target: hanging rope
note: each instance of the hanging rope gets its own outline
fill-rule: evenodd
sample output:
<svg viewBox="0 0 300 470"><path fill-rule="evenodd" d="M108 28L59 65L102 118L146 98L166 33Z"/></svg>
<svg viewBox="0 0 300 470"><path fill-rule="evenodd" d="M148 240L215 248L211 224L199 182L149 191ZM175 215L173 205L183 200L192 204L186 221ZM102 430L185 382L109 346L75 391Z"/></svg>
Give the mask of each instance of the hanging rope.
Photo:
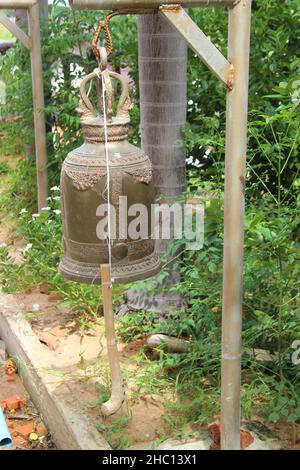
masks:
<svg viewBox="0 0 300 470"><path fill-rule="evenodd" d="M97 46L100 33L103 29L105 35L107 55L109 56L113 50L113 44L111 35L109 27L109 23L110 19L117 15L140 14L152 14L156 12L155 8L152 10L146 9L133 9L129 10L117 10L112 12L105 16L104 20L99 20L98 25L95 31L92 41L92 49L94 54L98 61L100 60L100 54L99 50Z"/></svg>
<svg viewBox="0 0 300 470"><path fill-rule="evenodd" d="M105 157L106 167L106 183L107 197L107 201L108 209L107 207L108 225L108 236L107 240L108 244L108 253L110 273L112 269L112 251L111 228L111 217L110 194L110 171L108 150L108 146L107 123L106 100L106 86L104 76L105 71L101 71L102 96L103 113L104 131ZM111 281L113 284L113 277Z"/></svg>

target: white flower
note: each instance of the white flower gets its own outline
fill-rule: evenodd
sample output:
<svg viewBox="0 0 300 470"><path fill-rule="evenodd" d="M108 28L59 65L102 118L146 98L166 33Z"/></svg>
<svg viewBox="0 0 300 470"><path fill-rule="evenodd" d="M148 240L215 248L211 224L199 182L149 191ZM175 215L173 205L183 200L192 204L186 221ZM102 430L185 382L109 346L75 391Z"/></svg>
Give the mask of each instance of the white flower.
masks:
<svg viewBox="0 0 300 470"><path fill-rule="evenodd" d="M61 214L61 211L58 209L54 209L53 212L58 215L59 214Z"/></svg>
<svg viewBox="0 0 300 470"><path fill-rule="evenodd" d="M56 196L51 199L55 200L60 200L61 199L60 196Z"/></svg>
<svg viewBox="0 0 300 470"><path fill-rule="evenodd" d="M53 187L49 189L52 191L59 191L60 190L59 186L53 186Z"/></svg>
<svg viewBox="0 0 300 470"><path fill-rule="evenodd" d="M193 105L194 101L193 103L193 100L190 99L188 102L188 105Z"/></svg>
<svg viewBox="0 0 300 470"><path fill-rule="evenodd" d="M209 156L211 152L211 148L208 148L205 153L206 156L208 157Z"/></svg>
<svg viewBox="0 0 300 470"><path fill-rule="evenodd" d="M203 166L203 163L202 165L198 159L196 159L194 163L194 166L197 168L199 168Z"/></svg>
<svg viewBox="0 0 300 470"><path fill-rule="evenodd" d="M19 213L20 214L24 214L28 212L26 209L27 208L22 208Z"/></svg>
<svg viewBox="0 0 300 470"><path fill-rule="evenodd" d="M34 312L38 312L40 309L40 305L38 304L33 304L32 307L32 311Z"/></svg>
<svg viewBox="0 0 300 470"><path fill-rule="evenodd" d="M52 209L48 206L46 207L44 207L40 210L45 211L51 210Z"/></svg>
<svg viewBox="0 0 300 470"><path fill-rule="evenodd" d="M4 242L0 244L0 248L3 248L7 247L7 244Z"/></svg>
<svg viewBox="0 0 300 470"><path fill-rule="evenodd" d="M34 213L33 215L32 213L32 219L34 219L40 216L39 215L38 213Z"/></svg>
<svg viewBox="0 0 300 470"><path fill-rule="evenodd" d="M23 253L25 253L29 251L32 247L33 246L32 243L28 243L24 249L23 248Z"/></svg>

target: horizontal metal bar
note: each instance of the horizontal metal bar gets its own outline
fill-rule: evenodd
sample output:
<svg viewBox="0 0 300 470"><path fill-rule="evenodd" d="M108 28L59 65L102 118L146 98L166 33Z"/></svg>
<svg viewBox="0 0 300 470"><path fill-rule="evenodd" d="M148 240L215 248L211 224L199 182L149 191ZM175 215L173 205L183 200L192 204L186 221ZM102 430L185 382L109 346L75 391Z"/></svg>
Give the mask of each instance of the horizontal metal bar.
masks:
<svg viewBox="0 0 300 470"><path fill-rule="evenodd" d="M31 49L30 40L28 36L12 21L11 21L7 15L0 11L0 24L1 24L12 34L29 50Z"/></svg>
<svg viewBox="0 0 300 470"><path fill-rule="evenodd" d="M17 8L22 9L26 9L32 6L37 3L37 0L0 0L0 9L15 9Z"/></svg>
<svg viewBox="0 0 300 470"><path fill-rule="evenodd" d="M201 7L218 6L227 7L232 6L241 0L69 0L70 6L74 9L110 10L130 9L138 8L147 9L155 9L164 4L179 4L185 7Z"/></svg>
<svg viewBox="0 0 300 470"><path fill-rule="evenodd" d="M232 69L231 65L228 61L197 25L189 16L182 7L172 11L170 8L162 6L159 10L160 15L164 17L171 26L175 28L178 33L184 38L187 43L197 55L218 78L227 86L231 87L232 77Z"/></svg>

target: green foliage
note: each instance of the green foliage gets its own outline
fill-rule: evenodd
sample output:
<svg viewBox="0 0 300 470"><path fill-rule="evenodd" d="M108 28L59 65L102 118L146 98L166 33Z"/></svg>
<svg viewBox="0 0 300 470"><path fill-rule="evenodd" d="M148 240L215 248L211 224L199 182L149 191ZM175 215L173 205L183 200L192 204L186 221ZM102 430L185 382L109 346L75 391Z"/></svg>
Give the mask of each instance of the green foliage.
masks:
<svg viewBox="0 0 300 470"><path fill-rule="evenodd" d="M6 162L0 162L0 175L2 175L8 172L8 164L7 166Z"/></svg>
<svg viewBox="0 0 300 470"><path fill-rule="evenodd" d="M45 93L45 112L48 147L48 169L50 186L58 184L61 164L68 152L83 142L79 131L80 125L76 110L79 99L78 80L98 66L91 50L91 39L98 20L94 12L84 11L73 11L61 0L55 0L50 7L49 24L42 26L42 44L43 74ZM13 122L1 121L1 130L6 131L5 143L0 152L16 155L22 155L33 145L33 119L30 60L28 52L21 44L17 44L0 58L0 78L6 83L6 105L0 108L0 120L9 115L21 117ZM122 66L132 68L132 77L136 78L137 50L135 18L123 16L112 19L112 32L117 27L119 34L114 35L114 51L110 59L118 72ZM35 191L36 183L34 158L30 154L27 159L19 164L14 176L10 181L10 188L7 194L7 206L19 210L23 207L36 207ZM131 131L130 136L133 141L138 142L138 127L139 113L135 109L133 116L134 131ZM126 55L124 55L124 37L126 37Z"/></svg>
<svg viewBox="0 0 300 470"><path fill-rule="evenodd" d="M122 416L113 418L112 417L110 424L105 428L104 437L114 450L123 450L127 449L132 444L126 432L126 428L127 428L132 418L131 416Z"/></svg>
<svg viewBox="0 0 300 470"><path fill-rule="evenodd" d="M117 327L117 331L120 336L124 342L129 342L137 340L145 337L151 334L157 329L159 330L159 325L155 325L156 314L149 312L141 312L143 311L132 314L130 313L120 318Z"/></svg>
<svg viewBox="0 0 300 470"><path fill-rule="evenodd" d="M52 187L52 196L48 198L48 206L42 210L40 214L30 214L26 208L21 209L19 216L19 231L27 243L22 254L24 262L18 263L11 257L7 246L1 246L0 251L0 278L3 291L11 293L23 291L35 285L46 283L50 285L50 290L60 294L64 303L74 315L82 331L92 326L93 323L98 321L102 295L100 286L76 284L65 280L57 270L62 253L61 236L61 219L59 187Z"/></svg>
<svg viewBox="0 0 300 470"><path fill-rule="evenodd" d="M6 28L2 25L0 25L0 40L3 41L8 40L12 40L13 38L13 37Z"/></svg>
<svg viewBox="0 0 300 470"><path fill-rule="evenodd" d="M249 90L250 130L260 134L262 130L257 120L258 115L272 116L276 115L275 127L291 125L282 129L288 144L287 148L281 147L284 156L288 153L294 140L296 141L292 152L294 156L299 148L299 133L296 132L300 124L300 111L290 106L279 115L277 108L281 101L287 106L299 93L300 63L299 59L300 9L298 0L261 0L252 2L253 6L250 60L250 86ZM193 53L190 53L188 65L188 124L186 130L186 140L191 161L197 161L202 165L197 172L205 180L219 178L219 183L223 183L218 170L223 169L225 128L225 90ZM204 14L201 9L191 9L191 16L226 56L227 36L227 13L222 9L207 9ZM277 182L273 180L273 172L268 161L261 163L259 146L250 132L249 143L250 156L254 167L258 166L263 175L269 171L269 182L275 192ZM281 181L282 185L288 189L295 170L300 166L292 157L288 169ZM270 144L270 153L275 144L270 127L263 127L263 136ZM261 187L259 177L252 175L252 179ZM273 163L277 156L273 154ZM291 116L284 116L287 112ZM208 156L206 152L211 150Z"/></svg>

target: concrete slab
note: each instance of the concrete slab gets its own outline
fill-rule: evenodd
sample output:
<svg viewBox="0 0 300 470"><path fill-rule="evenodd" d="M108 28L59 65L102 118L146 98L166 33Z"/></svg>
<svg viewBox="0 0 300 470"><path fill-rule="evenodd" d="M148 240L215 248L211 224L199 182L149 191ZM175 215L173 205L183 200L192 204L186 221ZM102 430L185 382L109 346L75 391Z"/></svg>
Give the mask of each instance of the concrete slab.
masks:
<svg viewBox="0 0 300 470"><path fill-rule="evenodd" d="M202 431L197 438L189 439L168 439L155 448L158 450L169 450L173 451L178 450L188 451L193 450L209 450L213 442L210 438L207 431Z"/></svg>

